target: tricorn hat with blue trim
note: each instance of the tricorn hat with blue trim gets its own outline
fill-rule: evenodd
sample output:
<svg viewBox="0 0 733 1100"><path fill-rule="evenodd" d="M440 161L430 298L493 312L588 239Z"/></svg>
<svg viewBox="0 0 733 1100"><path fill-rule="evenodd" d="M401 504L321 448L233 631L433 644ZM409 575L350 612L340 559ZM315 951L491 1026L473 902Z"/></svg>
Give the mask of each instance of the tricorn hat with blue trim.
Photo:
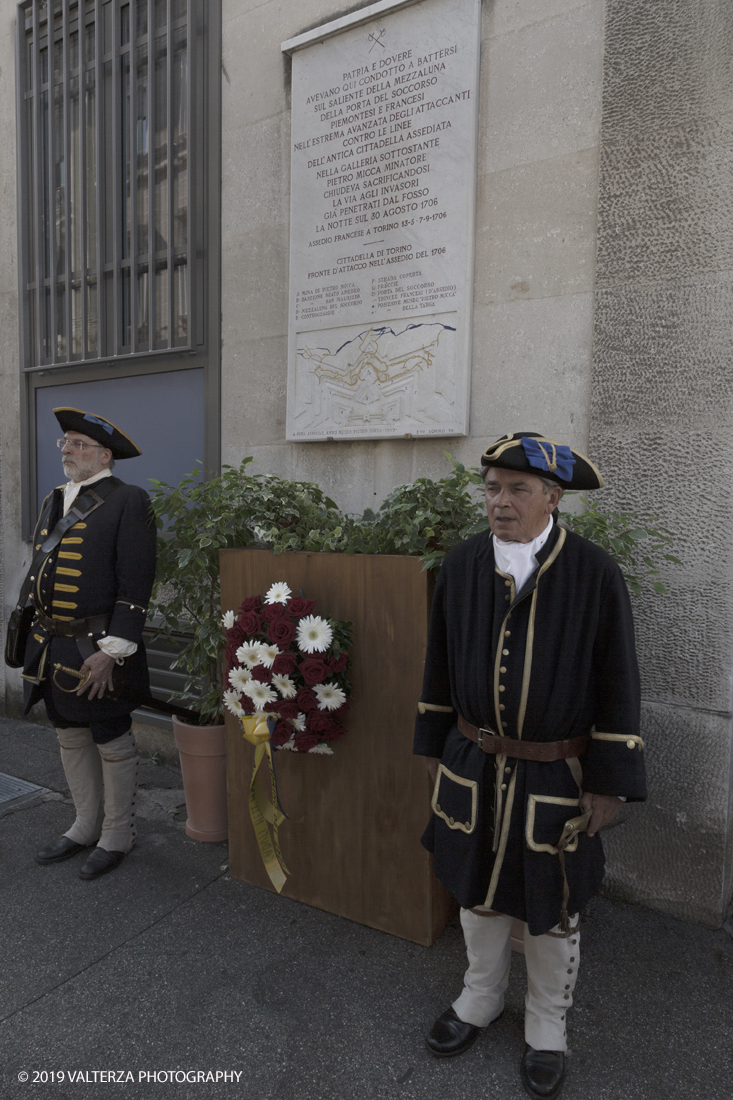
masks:
<svg viewBox="0 0 733 1100"><path fill-rule="evenodd" d="M58 407L53 410L63 432L73 431L84 434L110 449L115 460L137 457L142 454L140 448L124 433L108 420L95 414L70 407Z"/></svg>
<svg viewBox="0 0 733 1100"><path fill-rule="evenodd" d="M605 487L602 475L590 460L570 447L556 442L534 432L519 432L503 437L487 448L481 458L481 468L495 467L531 473L552 480L565 489L591 490Z"/></svg>

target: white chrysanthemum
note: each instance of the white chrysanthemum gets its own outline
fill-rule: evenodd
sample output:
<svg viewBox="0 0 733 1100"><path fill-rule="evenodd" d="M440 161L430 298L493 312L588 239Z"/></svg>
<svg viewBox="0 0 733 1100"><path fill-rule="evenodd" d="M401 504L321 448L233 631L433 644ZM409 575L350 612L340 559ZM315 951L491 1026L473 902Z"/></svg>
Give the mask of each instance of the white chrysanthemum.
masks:
<svg viewBox="0 0 733 1100"><path fill-rule="evenodd" d="M333 638L333 631L327 620L317 616L310 615L300 619L297 630L297 643L301 651L306 653L323 652L327 650Z"/></svg>
<svg viewBox="0 0 733 1100"><path fill-rule="evenodd" d="M295 719L290 719L290 721L296 731L304 731L306 728L306 715L300 711Z"/></svg>
<svg viewBox="0 0 733 1100"><path fill-rule="evenodd" d="M297 751L295 745L294 740L292 737L289 741L283 744L275 747L278 749L284 750Z"/></svg>
<svg viewBox="0 0 733 1100"><path fill-rule="evenodd" d="M292 679L287 675L274 674L272 678L272 682L274 686L279 692L283 698L287 699L292 698L296 695L297 689Z"/></svg>
<svg viewBox="0 0 733 1100"><path fill-rule="evenodd" d="M313 690L318 699L318 708L321 710L335 710L342 706L346 701L346 694L335 683L330 682L313 686Z"/></svg>
<svg viewBox="0 0 733 1100"><path fill-rule="evenodd" d="M251 672L247 668L237 667L231 669L229 675L229 684L240 694L244 690L246 685L252 678Z"/></svg>
<svg viewBox="0 0 733 1100"><path fill-rule="evenodd" d="M245 642L236 650L236 656L240 663L251 669L260 662L260 643L254 642Z"/></svg>
<svg viewBox="0 0 733 1100"><path fill-rule="evenodd" d="M222 617L222 625L225 630L231 629L234 625L234 612L230 610L224 613Z"/></svg>
<svg viewBox="0 0 733 1100"><path fill-rule="evenodd" d="M249 696L258 711L262 711L265 705L277 700L277 695L271 688L269 684L262 683L251 679L245 686L243 690L245 694Z"/></svg>
<svg viewBox="0 0 733 1100"><path fill-rule="evenodd" d="M275 659L281 652L278 646L269 644L259 644L259 662L266 668L272 668Z"/></svg>
<svg viewBox="0 0 733 1100"><path fill-rule="evenodd" d="M291 595L291 590L285 582L276 582L269 589L264 598L265 604L276 604L274 603L286 604Z"/></svg>
<svg viewBox="0 0 733 1100"><path fill-rule="evenodd" d="M310 753L334 755L333 750L325 743L321 742L307 751Z"/></svg>
<svg viewBox="0 0 733 1100"><path fill-rule="evenodd" d="M240 703L239 694L236 690L228 690L223 693L223 700L225 705L230 712L236 716L239 717L243 715L244 711Z"/></svg>

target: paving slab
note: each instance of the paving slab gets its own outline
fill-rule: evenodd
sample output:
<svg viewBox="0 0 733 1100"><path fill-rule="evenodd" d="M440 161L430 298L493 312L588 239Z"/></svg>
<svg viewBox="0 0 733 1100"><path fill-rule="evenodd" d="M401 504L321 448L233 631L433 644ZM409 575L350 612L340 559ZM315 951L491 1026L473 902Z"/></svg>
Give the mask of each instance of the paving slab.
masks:
<svg viewBox="0 0 733 1100"><path fill-rule="evenodd" d="M460 1059L435 1060L425 1048L424 1037L433 1020L459 992L466 959L459 926L455 921L429 950L230 879L225 845L198 844L185 836L178 809L180 772L145 764L147 816L139 821L140 842L117 871L93 883L78 879L79 858L42 868L31 860L37 847L67 826L72 809L63 796L63 772L56 780L61 799L37 804L0 819L1 897L4 935L0 987L0 1097L46 1097L64 1100L91 1097L283 1100L523 1100L518 1068L523 1048L524 960L515 955L505 1012ZM640 907L600 898L591 903L582 921L582 964L569 1024L570 1051L564 1100L730 1100L733 1075L733 939L727 933L677 921ZM37 783L55 749L39 742L22 778ZM31 735L0 720L0 745L21 753ZM235 1080L196 1081L193 1074L240 1074ZM101 1080L101 1070L123 1074L120 1084ZM65 1080L33 1080L33 1076L61 1072Z"/></svg>

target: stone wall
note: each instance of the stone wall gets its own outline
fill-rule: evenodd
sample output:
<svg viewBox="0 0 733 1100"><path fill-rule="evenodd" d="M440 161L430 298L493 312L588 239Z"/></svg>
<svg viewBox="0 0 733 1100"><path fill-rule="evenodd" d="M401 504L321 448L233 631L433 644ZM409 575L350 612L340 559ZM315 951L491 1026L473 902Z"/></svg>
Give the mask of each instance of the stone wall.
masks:
<svg viewBox="0 0 733 1100"><path fill-rule="evenodd" d="M604 70L591 451L610 484L604 500L648 514L656 511L677 536L676 552L685 564L671 569L670 595L639 600L636 608L650 777L650 801L631 824L609 835L610 881L616 891L676 915L719 925L730 896L731 686L733 646L733 448L733 143L733 6L718 0L671 0L661 5L639 0L608 0Z"/></svg>
<svg viewBox="0 0 733 1100"><path fill-rule="evenodd" d="M421 476L442 476L449 471L445 450L475 465L486 443L516 428L539 430L586 448L588 442L604 8L603 0L484 0L483 13L471 415L470 438L295 444L285 443L290 166L289 60L280 53L280 42L365 4L340 7L334 0L303 0L285 5L277 0L223 0L223 145L222 460L233 464L253 453L261 471L316 481L344 508L354 512L381 502L394 486Z"/></svg>

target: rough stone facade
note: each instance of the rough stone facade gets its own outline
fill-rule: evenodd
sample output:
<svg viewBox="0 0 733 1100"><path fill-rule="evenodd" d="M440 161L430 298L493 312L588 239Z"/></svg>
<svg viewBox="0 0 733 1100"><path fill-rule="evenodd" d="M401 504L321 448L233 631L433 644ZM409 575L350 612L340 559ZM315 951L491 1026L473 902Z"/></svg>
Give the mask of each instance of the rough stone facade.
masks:
<svg viewBox="0 0 733 1100"><path fill-rule="evenodd" d="M333 0L222 0L222 462L233 463L253 453L260 471L316 481L343 507L354 512L379 503L396 484L448 472L445 450L473 465L487 443L508 430L540 430L589 452L608 478L607 502L648 514L656 511L676 533L682 566L668 569L669 595L636 601L652 798L624 827L607 834L610 885L616 892L680 916L720 924L730 897L731 677L733 670L732 502L733 352L733 199L733 5L721 0L483 0L470 436L452 439L292 444L285 441L290 164L289 59L281 54L280 42L365 4ZM19 586L29 549L20 539L21 463L16 211L14 29L16 0L0 0L0 251L0 504L5 614ZM19 677L7 672L6 707L18 709Z"/></svg>
<svg viewBox="0 0 733 1100"><path fill-rule="evenodd" d="M730 897L731 669L733 649L732 522L733 342L733 159L730 112L733 92L733 7L717 0L672 0L662 6L631 0L607 0L600 182L591 451L610 484L605 499L617 507L658 514L677 537L676 553L685 564L669 569L669 595L637 601L637 626L644 692L644 726L650 769L650 801L627 827L609 835L612 886L619 892L677 915L719 924Z"/></svg>

